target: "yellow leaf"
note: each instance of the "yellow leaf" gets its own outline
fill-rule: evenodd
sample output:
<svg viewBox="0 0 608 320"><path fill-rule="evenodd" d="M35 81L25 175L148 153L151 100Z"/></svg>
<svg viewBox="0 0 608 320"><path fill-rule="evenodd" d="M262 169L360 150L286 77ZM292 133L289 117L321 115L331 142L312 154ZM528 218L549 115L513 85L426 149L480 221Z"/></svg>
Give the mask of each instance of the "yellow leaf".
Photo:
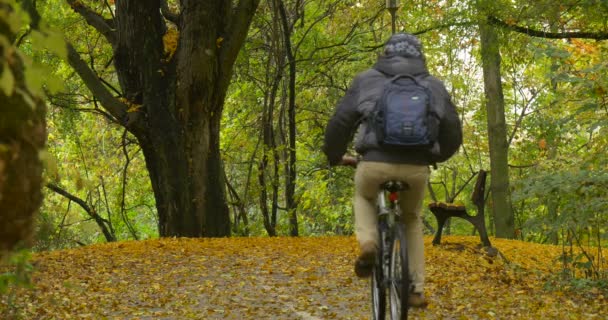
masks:
<svg viewBox="0 0 608 320"><path fill-rule="evenodd" d="M126 111L130 113L134 112L137 112L142 106L143 105L131 104L130 103L128 110Z"/></svg>
<svg viewBox="0 0 608 320"><path fill-rule="evenodd" d="M4 93L7 97L9 97L13 95L15 84L15 80L12 72L7 63L4 63L2 70L2 74L0 76L0 88Z"/></svg>
<svg viewBox="0 0 608 320"><path fill-rule="evenodd" d="M164 49L166 57L166 61L170 61L173 56L177 48L178 43L179 39L179 32L177 29L173 28L169 28L165 34L163 36L163 41Z"/></svg>

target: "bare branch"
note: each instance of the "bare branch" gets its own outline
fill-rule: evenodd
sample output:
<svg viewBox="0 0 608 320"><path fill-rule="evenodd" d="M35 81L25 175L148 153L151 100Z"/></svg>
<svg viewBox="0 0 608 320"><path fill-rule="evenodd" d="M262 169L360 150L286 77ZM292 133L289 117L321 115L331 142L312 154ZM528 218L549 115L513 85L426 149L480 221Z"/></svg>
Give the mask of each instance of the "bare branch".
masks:
<svg viewBox="0 0 608 320"><path fill-rule="evenodd" d="M136 240L140 240L135 229L129 220L128 216L127 216L125 207L126 201L126 192L128 177L128 168L131 162L127 147L127 135L128 131L125 129L122 136L122 150L125 157L125 162L124 166L122 170L122 182L120 214L124 222L132 236Z"/></svg>
<svg viewBox="0 0 608 320"><path fill-rule="evenodd" d="M73 46L69 43L67 43L68 51L68 62L79 75L87 87L93 94L100 101L102 105L113 117L117 119L119 123L125 123L127 116L128 106L116 98L115 98L99 79L98 77L81 58Z"/></svg>
<svg viewBox="0 0 608 320"><path fill-rule="evenodd" d="M52 183L47 183L46 187L53 191L78 204L91 218L95 220L95 221L102 231L105 237L108 242L116 241L115 235L110 232L106 226L109 222L105 219L98 215L96 211L87 204L87 202L76 196L70 193L64 189Z"/></svg>
<svg viewBox="0 0 608 320"><path fill-rule="evenodd" d="M231 70L234 61L235 61L241 46L245 38L254 14L259 4L260 0L240 0L237 6L232 13L230 20L230 24L228 27L228 36L223 47L224 60L223 63L223 71L227 72Z"/></svg>
<svg viewBox="0 0 608 320"><path fill-rule="evenodd" d="M447 29L448 28L457 26L459 27L463 27L470 26L476 24L476 22L466 21L462 21L464 22L450 22L433 26L413 32L412 34L417 35L423 34L431 31Z"/></svg>
<svg viewBox="0 0 608 320"><path fill-rule="evenodd" d="M81 1L77 0L66 0L73 10L79 14L85 19L87 23L93 27L105 37L112 46L114 46L117 39L115 30L110 26L113 24L113 20L106 20L99 14L84 5Z"/></svg>
<svg viewBox="0 0 608 320"><path fill-rule="evenodd" d="M548 32L537 30L508 23L497 18L489 15L488 20L491 24L515 31L517 32L526 34L530 36L537 37L553 39L561 39L582 38L600 40L604 40L608 39L608 32L558 32L560 33L552 32Z"/></svg>
<svg viewBox="0 0 608 320"><path fill-rule="evenodd" d="M511 146L513 140L524 119L527 114L526 112L528 109L532 104L538 95L541 90L538 90L533 92L532 97L526 102L517 118L515 123L513 126L511 134L509 135L507 145Z"/></svg>
<svg viewBox="0 0 608 320"><path fill-rule="evenodd" d="M108 4L108 0L104 0L104 3L106 7L112 16L112 21L115 17L115 15L109 3ZM114 24L112 23L111 26L113 28L114 28Z"/></svg>

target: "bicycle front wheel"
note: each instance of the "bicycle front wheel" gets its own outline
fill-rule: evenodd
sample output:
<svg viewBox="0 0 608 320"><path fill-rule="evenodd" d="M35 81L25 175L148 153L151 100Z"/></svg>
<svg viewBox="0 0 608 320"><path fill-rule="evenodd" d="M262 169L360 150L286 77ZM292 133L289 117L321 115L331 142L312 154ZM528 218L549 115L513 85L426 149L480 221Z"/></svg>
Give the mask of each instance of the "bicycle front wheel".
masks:
<svg viewBox="0 0 608 320"><path fill-rule="evenodd" d="M391 263L390 261L388 288L390 299L390 303L391 319L396 320L407 319L409 289L411 285L409 273L407 249L404 226L398 223L394 226L393 233L393 241L391 251Z"/></svg>

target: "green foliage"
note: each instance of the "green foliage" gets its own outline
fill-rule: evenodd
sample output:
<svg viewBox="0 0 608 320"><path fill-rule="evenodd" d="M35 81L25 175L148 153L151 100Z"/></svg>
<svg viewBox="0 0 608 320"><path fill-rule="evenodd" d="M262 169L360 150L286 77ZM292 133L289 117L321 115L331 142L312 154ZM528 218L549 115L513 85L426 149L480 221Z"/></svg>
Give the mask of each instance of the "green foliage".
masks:
<svg viewBox="0 0 608 320"><path fill-rule="evenodd" d="M22 60L25 76L25 82L28 90L36 96L43 97L45 89L52 93L55 93L63 88L63 82L58 78L53 76L46 57L50 53L64 59L67 55L67 49L62 33L48 25L43 21L38 21L37 29L27 28L32 19L27 12L23 10L16 0L6 0L2 2L10 6L12 10L3 11L7 16L2 18L6 20L12 34L21 37L17 43L11 43L18 39L10 39L3 35L0 35L0 46L7 48L13 45L19 45L18 49ZM0 88L4 91L6 95L10 96L13 90L15 79L7 65L4 65L0 74ZM5 50L4 55L12 54L10 50ZM18 43L28 35L30 36L22 43Z"/></svg>
<svg viewBox="0 0 608 320"><path fill-rule="evenodd" d="M107 121L91 114L75 112L69 105L67 109L55 109L49 122L49 151L61 164L56 177L48 178L87 202L89 206L107 221L117 239L147 238L157 236L154 200L141 151L137 146L132 144L132 138L113 125L108 125ZM40 234L38 248L47 249L65 246L73 246L79 243L96 243L105 239L98 226L79 205L49 190L42 211L40 222L40 230L45 232ZM125 149L130 161L126 160ZM95 159L105 159L101 163Z"/></svg>
<svg viewBox="0 0 608 320"><path fill-rule="evenodd" d="M602 249L608 247L608 238L607 234L608 218L605 213L608 209L608 203L606 203L608 182L608 174L603 171L561 169L564 171L545 172L542 174L519 181L514 194L514 201L529 201L540 200L538 204L538 210L528 218L524 226L527 230L527 239L541 239L548 235L554 234L561 235L561 241L564 247L560 261L563 267L562 274L567 280L584 278L596 281L604 281L608 279L608 266L603 256ZM547 207L546 202L554 205L557 212L556 216L550 216L546 214Z"/></svg>
<svg viewBox="0 0 608 320"><path fill-rule="evenodd" d="M23 250L12 253L7 259L7 263L2 267L9 269L0 275L0 295L8 294L12 287L16 286L23 287L27 287L31 286L31 278L30 276L33 270L33 266L30 262L31 254L28 250Z"/></svg>
<svg viewBox="0 0 608 320"><path fill-rule="evenodd" d="M11 253L4 261L0 261L0 301L7 306L5 309L0 308L0 316L4 319L19 319L19 308L15 303L17 296L17 291L21 289L30 289L34 287L31 278L34 271L34 268L30 261L31 259L31 253L27 250L22 250Z"/></svg>
<svg viewBox="0 0 608 320"><path fill-rule="evenodd" d="M598 214L608 209L608 204L604 199L608 196L607 192L608 182L608 174L604 171L580 170L566 170L560 171L554 170L550 172L546 171L536 176L532 176L526 179L519 181L520 185L517 186L517 192L514 193L514 200L519 201L526 199L542 197L553 199L559 201L562 206L564 212L568 212L573 213L563 217L568 220L560 221L555 221L556 224L568 224L572 223L586 225L597 221L597 219L607 219L603 216Z"/></svg>

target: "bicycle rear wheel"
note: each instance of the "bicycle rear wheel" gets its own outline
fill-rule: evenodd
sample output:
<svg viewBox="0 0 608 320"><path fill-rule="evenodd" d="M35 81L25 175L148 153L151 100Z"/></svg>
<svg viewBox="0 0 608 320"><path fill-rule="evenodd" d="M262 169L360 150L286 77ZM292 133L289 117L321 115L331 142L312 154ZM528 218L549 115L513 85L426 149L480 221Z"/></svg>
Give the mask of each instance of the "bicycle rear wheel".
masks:
<svg viewBox="0 0 608 320"><path fill-rule="evenodd" d="M407 319L408 309L408 303L409 289L411 285L409 274L408 258L404 227L398 223L393 228L393 242L391 248L391 259L389 271L388 291L390 298L390 303L391 319L396 320Z"/></svg>

